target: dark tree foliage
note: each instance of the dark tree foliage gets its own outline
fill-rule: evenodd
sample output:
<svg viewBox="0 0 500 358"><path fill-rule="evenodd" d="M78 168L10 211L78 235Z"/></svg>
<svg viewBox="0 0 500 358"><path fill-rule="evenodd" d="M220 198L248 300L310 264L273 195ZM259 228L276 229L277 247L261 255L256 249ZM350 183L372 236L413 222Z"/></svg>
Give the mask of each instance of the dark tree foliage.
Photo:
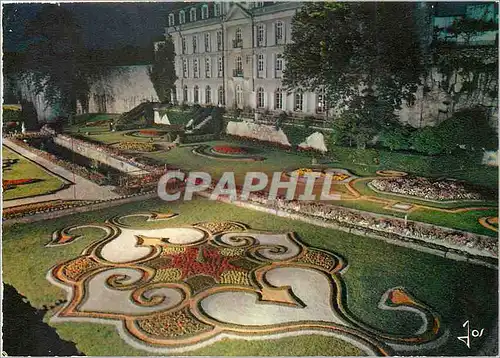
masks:
<svg viewBox="0 0 500 358"><path fill-rule="evenodd" d="M305 4L294 17L292 24L292 34L293 44L287 45L284 56L287 64L284 74L284 82L289 91L300 88L312 91L324 88L328 102L345 115L342 136L347 136L349 142L353 141L363 148L367 139L387 120L393 120L392 112L400 107L404 100L413 104L415 92L423 71L418 37L413 14L414 4L410 3L376 2L312 2Z"/></svg>
<svg viewBox="0 0 500 358"><path fill-rule="evenodd" d="M171 100L171 93L174 89L174 85L177 78L175 71L175 64L174 66L175 54L174 45L170 35L166 40L166 41L158 43L158 46L156 50L154 62L149 71L149 75L159 99L163 103L169 103Z"/></svg>
<svg viewBox="0 0 500 358"><path fill-rule="evenodd" d="M62 7L55 5L45 5L32 21L28 23L25 32L26 37L30 39L30 43L27 49L25 67L28 71L24 74L30 76L29 80L34 86L37 93L44 92L46 104L56 109L60 115L68 115L74 112L77 98L88 92L88 85L86 79L87 65L84 60L84 47L81 33L81 29L70 12Z"/></svg>

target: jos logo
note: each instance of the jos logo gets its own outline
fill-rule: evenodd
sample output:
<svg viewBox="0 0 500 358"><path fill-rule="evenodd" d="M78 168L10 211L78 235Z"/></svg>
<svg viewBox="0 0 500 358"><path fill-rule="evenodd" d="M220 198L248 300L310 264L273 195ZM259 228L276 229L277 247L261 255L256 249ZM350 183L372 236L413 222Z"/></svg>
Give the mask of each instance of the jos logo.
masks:
<svg viewBox="0 0 500 358"><path fill-rule="evenodd" d="M466 336L458 337L456 338L466 344L469 349L470 349L470 343L471 337L469 336L472 336L472 338L477 338L482 336L484 332L484 328L480 330L474 329L471 332L469 320L467 320L463 325L463 327L467 327L467 334Z"/></svg>

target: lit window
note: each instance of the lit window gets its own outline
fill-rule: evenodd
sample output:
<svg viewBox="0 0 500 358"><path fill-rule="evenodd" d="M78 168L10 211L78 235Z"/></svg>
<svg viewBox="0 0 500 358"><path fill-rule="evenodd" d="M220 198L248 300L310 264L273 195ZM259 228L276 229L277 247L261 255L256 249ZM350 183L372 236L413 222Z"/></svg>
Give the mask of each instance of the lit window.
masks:
<svg viewBox="0 0 500 358"><path fill-rule="evenodd" d="M193 101L195 104L199 103L199 88L196 84L194 87L193 100Z"/></svg>
<svg viewBox="0 0 500 358"><path fill-rule="evenodd" d="M283 93L281 89L279 88L277 88L275 92L275 101L274 105L276 110L282 109L283 107Z"/></svg>
<svg viewBox="0 0 500 358"><path fill-rule="evenodd" d="M265 103L264 99L265 95L264 90L261 86L257 91L257 108L264 108Z"/></svg>
<svg viewBox="0 0 500 358"><path fill-rule="evenodd" d="M323 89L318 91L316 98L317 99L316 110L317 113L325 113L325 112L327 109L325 94Z"/></svg>
<svg viewBox="0 0 500 358"><path fill-rule="evenodd" d="M205 52L210 52L210 35L209 33L205 33L204 38Z"/></svg>
<svg viewBox="0 0 500 358"><path fill-rule="evenodd" d="M184 24L185 22L185 13L184 11L180 11L179 14L179 22L180 24Z"/></svg>
<svg viewBox="0 0 500 358"><path fill-rule="evenodd" d="M168 20L169 24L169 26L174 26L175 24L175 15L173 14L169 14Z"/></svg>
<svg viewBox="0 0 500 358"><path fill-rule="evenodd" d="M196 8L191 8L190 11L190 22L192 22L196 21Z"/></svg>
<svg viewBox="0 0 500 358"><path fill-rule="evenodd" d="M294 101L294 107L295 111L302 111L303 109L303 95L302 91L298 90L300 91L295 92Z"/></svg>
<svg viewBox="0 0 500 358"><path fill-rule="evenodd" d="M211 102L211 90L210 86L206 86L205 91L205 102L206 104L210 104Z"/></svg>
<svg viewBox="0 0 500 358"><path fill-rule="evenodd" d="M202 11L201 14L201 18L204 19L208 19L209 16L208 7L207 5L203 5L201 11Z"/></svg>

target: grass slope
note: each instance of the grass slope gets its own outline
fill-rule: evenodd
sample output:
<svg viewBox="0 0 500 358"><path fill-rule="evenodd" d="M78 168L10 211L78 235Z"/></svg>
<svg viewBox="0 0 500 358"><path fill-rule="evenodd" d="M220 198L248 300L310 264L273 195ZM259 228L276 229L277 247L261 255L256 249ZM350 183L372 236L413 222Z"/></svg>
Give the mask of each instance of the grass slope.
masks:
<svg viewBox="0 0 500 358"><path fill-rule="evenodd" d="M404 286L417 298L435 309L442 317L443 325L450 330L450 339L442 346L430 352L419 351L418 354L456 355L468 355L476 353L485 337L476 339L470 350L455 337L463 332L462 323L469 319L473 327L479 326L488 329L496 324L497 310L497 271L435 256L371 239L319 227L297 221L277 217L212 201L200 200L178 203L166 203L159 200L150 200L95 212L85 213L44 222L24 225L15 225L4 229L3 242L3 275L5 282L11 284L36 307L53 304L56 300L65 298L64 292L47 281L45 275L54 264L78 256L86 246L98 239L99 232L95 230L86 231L86 236L69 245L51 248L43 247L50 239L53 231L69 225L88 223L102 223L111 216L150 211L162 212L173 211L181 214L177 218L161 223L145 223L139 219L128 222L149 227L176 226L195 223L200 221L227 220L241 221L256 229L278 232L295 231L305 243L340 254L347 260L349 267L344 277L347 294L346 298L348 310L360 320L376 328L402 334L415 331L421 324L419 316L406 312L379 310L377 306L383 293L396 286ZM332 338L310 336L298 338L250 342L226 340L187 354L198 355L346 355L357 354L356 349ZM87 323L66 323L54 325L61 337L76 343L79 350L88 355L144 355L148 353L131 348L122 341L112 326Z"/></svg>

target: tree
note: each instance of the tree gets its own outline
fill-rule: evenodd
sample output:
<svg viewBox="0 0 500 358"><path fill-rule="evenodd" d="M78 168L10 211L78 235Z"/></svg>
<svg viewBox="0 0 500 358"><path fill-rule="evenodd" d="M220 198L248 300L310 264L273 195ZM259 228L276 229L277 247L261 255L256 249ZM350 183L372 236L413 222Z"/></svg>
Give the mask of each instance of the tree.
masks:
<svg viewBox="0 0 500 358"><path fill-rule="evenodd" d="M89 87L86 81L86 76L85 51L82 38L81 29L75 20L72 13L60 6L47 4L43 6L34 19L29 22L25 29L25 35L30 41L27 49L24 75L29 77L29 81L34 85L36 93L44 93L47 104L58 110L59 115L66 116L75 111L77 99L87 92Z"/></svg>
<svg viewBox="0 0 500 358"><path fill-rule="evenodd" d="M362 148L370 137L389 117L392 121L394 109L399 109L403 101L413 103L414 95L424 69L422 65L419 42L413 15L414 3L365 3L313 2L305 4L292 20L292 44L286 46L284 56L287 64L284 74L284 83L289 91L299 88L311 91L324 89L328 103L335 104L345 122L343 128L349 140L353 140Z"/></svg>
<svg viewBox="0 0 500 358"><path fill-rule="evenodd" d="M156 47L154 63L149 69L148 73L159 99L163 103L170 103L171 99L171 93L174 89L174 85L177 78L175 71L175 67L174 63L175 55L174 44L170 35L164 42L159 42Z"/></svg>

